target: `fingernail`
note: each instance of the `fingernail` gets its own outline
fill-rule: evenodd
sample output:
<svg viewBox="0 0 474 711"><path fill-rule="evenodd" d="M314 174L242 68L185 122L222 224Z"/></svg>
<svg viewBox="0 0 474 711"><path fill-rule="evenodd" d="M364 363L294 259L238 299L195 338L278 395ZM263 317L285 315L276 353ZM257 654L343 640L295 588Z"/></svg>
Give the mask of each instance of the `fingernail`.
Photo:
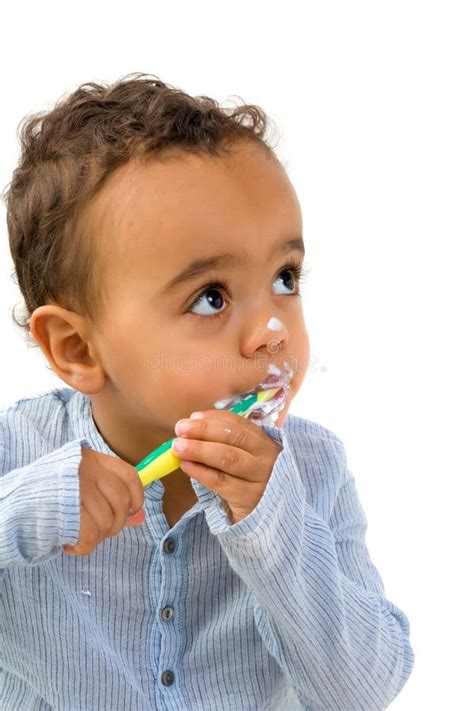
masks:
<svg viewBox="0 0 474 711"><path fill-rule="evenodd" d="M145 512L143 508L142 508L134 514L128 517L127 520L127 524L134 525L138 525L143 523L145 519Z"/></svg>
<svg viewBox="0 0 474 711"><path fill-rule="evenodd" d="M186 443L182 440L178 438L173 441L172 446L174 451L182 451L185 449Z"/></svg>
<svg viewBox="0 0 474 711"><path fill-rule="evenodd" d="M183 420L180 420L176 423L175 430L177 434L183 434L187 433L190 429L192 425L185 419L181 419Z"/></svg>
<svg viewBox="0 0 474 711"><path fill-rule="evenodd" d="M191 419L203 419L205 416L203 412L193 412L190 416Z"/></svg>

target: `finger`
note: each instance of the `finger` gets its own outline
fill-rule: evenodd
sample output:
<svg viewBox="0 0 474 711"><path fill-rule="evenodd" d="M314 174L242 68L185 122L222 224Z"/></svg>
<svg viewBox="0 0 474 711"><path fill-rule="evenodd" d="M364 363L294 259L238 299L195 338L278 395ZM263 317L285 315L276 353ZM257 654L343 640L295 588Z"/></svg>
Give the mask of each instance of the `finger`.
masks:
<svg viewBox="0 0 474 711"><path fill-rule="evenodd" d="M267 467L264 460L253 455L241 449L217 442L204 440L184 439L179 438L173 441L172 449L178 458L197 462L217 470L223 476L230 476L254 482L262 481L267 473ZM181 443L183 448L179 449Z"/></svg>
<svg viewBox="0 0 474 711"><path fill-rule="evenodd" d="M144 501L144 488L142 484L137 471L134 467L123 460L116 458L117 460L114 464L113 471L114 475L118 476L126 486L130 493L130 509L128 513L133 514L137 513L143 505Z"/></svg>
<svg viewBox="0 0 474 711"><path fill-rule="evenodd" d="M145 520L145 512L143 508L139 510L139 511L132 515L128 517L125 523L126 526L137 526L142 524Z"/></svg>
<svg viewBox="0 0 474 711"><path fill-rule="evenodd" d="M191 414L200 416L195 418L190 417L186 422L201 422L209 419L224 423L226 428L234 429L236 428L248 433L251 445L249 451L256 451L257 446L272 448L272 444L276 441L258 425L250 419L229 411L213 409L215 410L202 410L204 411ZM256 442L255 446L251 443Z"/></svg>
<svg viewBox="0 0 474 711"><path fill-rule="evenodd" d="M201 483L207 488L220 495L224 502L232 508L245 508L251 511L256 506L261 497L266 486L266 482L252 482L228 475L223 475L222 472L193 461L184 460L181 465L184 472L190 477L194 478Z"/></svg>
<svg viewBox="0 0 474 711"><path fill-rule="evenodd" d="M92 516L97 525L100 537L101 538L108 536L110 531L114 525L116 520L115 513L106 496L105 497L98 487L96 487L88 498L80 503L84 505L86 512Z"/></svg>
<svg viewBox="0 0 474 711"><path fill-rule="evenodd" d="M63 546L64 551L68 554L72 555L85 556L90 554L96 547L100 540L100 533L98 525L95 519L87 510L83 504L80 505L80 512L81 526L78 540L74 546L67 545Z"/></svg>
<svg viewBox="0 0 474 711"><path fill-rule="evenodd" d="M254 424L250 427L243 425L242 419L233 413L229 413L236 418L222 418L209 415L202 419L184 419L176 423L175 430L177 436L192 439L200 439L218 442L246 451L257 456L267 456L273 449L273 440L264 432Z"/></svg>
<svg viewBox="0 0 474 711"><path fill-rule="evenodd" d="M278 453L282 448L273 438L253 423L249 426L242 426L242 419L233 413L228 413L232 417L213 417L212 413L203 419L186 419L178 421L174 429L179 438L186 440L198 439L222 443L249 453L263 464L274 461ZM182 457L173 445L174 453L181 458L186 458L186 451L192 450L182 450ZM234 476L239 474L234 471ZM221 464L220 469L225 468ZM182 424L185 426L183 431Z"/></svg>
<svg viewBox="0 0 474 711"><path fill-rule="evenodd" d="M100 477L97 481L97 488L107 501L113 513L113 521L109 531L106 535L110 537L118 534L125 525L130 514L131 502L131 494L130 490L121 478L114 472L107 476Z"/></svg>
<svg viewBox="0 0 474 711"><path fill-rule="evenodd" d="M207 410L204 410L190 414L195 416L191 420L208 418L215 419L224 420L236 425L240 424L242 426L250 429L254 428L259 429L257 425L241 415L227 410L211 409Z"/></svg>

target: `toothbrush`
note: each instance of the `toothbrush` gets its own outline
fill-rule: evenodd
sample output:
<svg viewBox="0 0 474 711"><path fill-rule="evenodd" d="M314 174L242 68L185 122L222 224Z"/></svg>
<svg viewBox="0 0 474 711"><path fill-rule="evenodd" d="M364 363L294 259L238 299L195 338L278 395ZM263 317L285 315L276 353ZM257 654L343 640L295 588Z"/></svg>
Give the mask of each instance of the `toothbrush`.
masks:
<svg viewBox="0 0 474 711"><path fill-rule="evenodd" d="M163 444L148 455L135 466L144 487L156 480L161 478L179 468L181 461L174 453L172 449L172 444L176 437L174 437ZM241 416L246 417L263 402L268 401L280 391L281 387L277 387L260 391L246 398L241 402L228 410Z"/></svg>

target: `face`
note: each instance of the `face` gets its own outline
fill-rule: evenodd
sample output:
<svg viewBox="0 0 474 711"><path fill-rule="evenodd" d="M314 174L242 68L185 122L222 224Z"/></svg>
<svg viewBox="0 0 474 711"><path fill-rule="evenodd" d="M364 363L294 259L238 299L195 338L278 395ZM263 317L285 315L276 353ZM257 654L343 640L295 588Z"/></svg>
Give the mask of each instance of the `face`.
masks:
<svg viewBox="0 0 474 711"><path fill-rule="evenodd" d="M87 216L104 265L101 285L107 294L103 320L93 331L93 343L106 376L104 388L91 396L96 422L99 418L107 431L137 432L145 454L175 435L174 426L179 418L188 417L193 411L213 408L215 402L252 389L267 377L270 362L280 367L287 360L294 372L286 404L274 426L282 426L292 399L300 387L307 368L309 346L296 274L291 264L301 265L304 256L295 239L302 236L302 219L297 196L282 166L259 146L245 143L235 147L232 155L220 157L188 155L176 151L164 161L130 162L116 171L95 198ZM196 260L205 260L225 254L230 256L220 264L197 271L180 280L176 278Z"/></svg>

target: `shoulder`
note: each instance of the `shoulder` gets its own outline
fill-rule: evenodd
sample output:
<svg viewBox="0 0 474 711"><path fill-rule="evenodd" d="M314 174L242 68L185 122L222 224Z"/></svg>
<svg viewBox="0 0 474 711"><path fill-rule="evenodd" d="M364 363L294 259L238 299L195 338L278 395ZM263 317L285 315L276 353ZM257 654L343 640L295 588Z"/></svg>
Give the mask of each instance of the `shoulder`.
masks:
<svg viewBox="0 0 474 711"><path fill-rule="evenodd" d="M13 468L23 466L63 444L66 425L66 404L75 392L69 387L51 389L29 397L21 398L0 410L0 447L3 457L2 470L7 471Z"/></svg>
<svg viewBox="0 0 474 711"><path fill-rule="evenodd" d="M308 450L312 452L316 449L327 453L336 458L345 460L345 450L343 442L333 431L314 421L303 417L292 414L288 414L285 422L283 426L287 439L291 444L296 445L304 451Z"/></svg>
<svg viewBox="0 0 474 711"><path fill-rule="evenodd" d="M348 470L345 447L342 441L333 431L314 421L297 415L288 414L283 426L287 444L308 494L309 500L320 510L320 514L325 518L329 517L330 511L340 489L352 475Z"/></svg>
<svg viewBox="0 0 474 711"><path fill-rule="evenodd" d="M323 439L335 441L342 445L342 441L340 439L333 431L314 421L294 414L288 413L286 420L284 424L284 428L296 433L309 435L318 439Z"/></svg>

